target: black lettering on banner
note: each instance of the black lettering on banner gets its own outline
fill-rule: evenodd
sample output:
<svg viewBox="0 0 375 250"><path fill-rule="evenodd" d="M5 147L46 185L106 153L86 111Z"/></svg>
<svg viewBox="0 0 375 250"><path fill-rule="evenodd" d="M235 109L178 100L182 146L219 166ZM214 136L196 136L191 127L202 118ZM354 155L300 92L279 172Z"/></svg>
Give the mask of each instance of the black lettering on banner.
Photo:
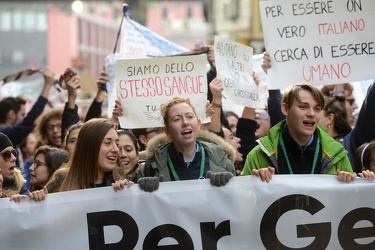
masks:
<svg viewBox="0 0 375 250"><path fill-rule="evenodd" d="M201 229L202 249L205 250L217 250L217 244L220 238L231 234L230 226L230 222L231 221L227 220L222 222L218 225L216 229L215 228L215 223L213 222L209 222L201 223L200 227Z"/></svg>
<svg viewBox="0 0 375 250"><path fill-rule="evenodd" d="M362 208L358 208L347 213L341 221L338 228L338 238L341 246L343 246L343 249L354 249L358 250L365 249L375 249L375 240L368 244L360 244L355 241L355 239L366 238L371 238L375 237L375 209L366 207ZM360 221L368 221L374 226L370 227L362 228L355 227L355 224Z"/></svg>
<svg viewBox="0 0 375 250"><path fill-rule="evenodd" d="M291 248L281 243L278 238L276 232L276 225L281 216L287 212L293 210L303 210L313 215L323 209L324 205L318 200L313 197L300 194L292 194L281 198L270 205L262 217L260 228L260 236L264 246L268 250L280 249L284 250L298 250L295 248ZM308 246L299 249L326 249L330 240L331 232L331 223L327 222L322 223L317 223L297 225L297 238L308 237L315 237L312 243Z"/></svg>
<svg viewBox="0 0 375 250"><path fill-rule="evenodd" d="M89 250L132 250L136 245L138 240L139 234L137 225L135 221L131 216L126 213L116 210L108 211L91 213L87 213L88 234L89 238ZM113 225L117 226L123 231L123 236L121 240L117 243L105 244L104 237L104 227Z"/></svg>
<svg viewBox="0 0 375 250"><path fill-rule="evenodd" d="M133 250L137 244L139 236L139 230L136 221L128 214L124 212L116 210L107 211L91 213L87 213L87 220L89 243L89 250ZM163 224L152 229L146 236L143 242L143 249L146 250L154 249L173 250L194 250L194 244L192 239L188 232L183 228L179 226L171 224ZM215 222L201 222L200 225L202 244L202 250L217 250L217 243L222 237L231 235L230 220L222 221L215 229ZM104 226L118 226L122 231L122 238L118 242L105 244ZM172 238L176 240L178 244L170 245L163 245L159 246L160 241L165 238Z"/></svg>
<svg viewBox="0 0 375 250"><path fill-rule="evenodd" d="M153 228L147 235L144 241L143 246L144 250L156 249L179 250L194 250L193 242L190 236L187 231L180 227L176 225L170 224L166 224ZM170 237L174 239L178 242L178 245L158 246L159 242L164 238L168 238Z"/></svg>

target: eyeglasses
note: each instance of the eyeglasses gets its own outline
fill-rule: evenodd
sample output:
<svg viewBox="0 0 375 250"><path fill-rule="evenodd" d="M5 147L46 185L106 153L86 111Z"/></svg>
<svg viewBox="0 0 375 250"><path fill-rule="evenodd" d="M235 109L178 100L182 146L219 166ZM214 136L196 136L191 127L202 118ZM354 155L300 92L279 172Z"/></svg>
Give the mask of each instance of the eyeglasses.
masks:
<svg viewBox="0 0 375 250"><path fill-rule="evenodd" d="M256 113L256 115L258 115L260 119L265 120L269 118L269 114L267 113Z"/></svg>
<svg viewBox="0 0 375 250"><path fill-rule="evenodd" d="M61 123L59 124L54 125L50 124L52 125L47 125L46 127L47 131L52 131L56 128L55 127L59 129L61 128Z"/></svg>
<svg viewBox="0 0 375 250"><path fill-rule="evenodd" d="M34 166L35 169L43 165L46 166L47 166L47 164L38 160L34 160L33 162Z"/></svg>
<svg viewBox="0 0 375 250"><path fill-rule="evenodd" d="M356 100L354 98L350 99L346 98L346 101L348 101L351 107L353 105Z"/></svg>
<svg viewBox="0 0 375 250"><path fill-rule="evenodd" d="M162 128L155 128L155 129L148 131L147 131L145 135L150 134L148 133L153 133L154 132L158 134L162 132Z"/></svg>
<svg viewBox="0 0 375 250"><path fill-rule="evenodd" d="M11 155L15 155L13 156L17 157L18 153L15 149L11 150L8 150L0 153L3 158L6 162L9 162L11 158Z"/></svg>

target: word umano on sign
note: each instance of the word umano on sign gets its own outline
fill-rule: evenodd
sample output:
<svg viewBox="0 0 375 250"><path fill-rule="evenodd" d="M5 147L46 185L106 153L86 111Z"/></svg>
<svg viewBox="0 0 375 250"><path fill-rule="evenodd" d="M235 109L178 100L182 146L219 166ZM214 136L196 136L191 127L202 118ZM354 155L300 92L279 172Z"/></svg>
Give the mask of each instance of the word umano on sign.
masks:
<svg viewBox="0 0 375 250"><path fill-rule="evenodd" d="M213 187L208 180L199 180L161 183L159 190L149 193L143 191L136 185L116 193L111 187L50 194L45 201L37 203L25 200L20 203L11 202L7 199L0 199L0 224L6 226L0 228L0 237L2 249L70 249L153 249L160 247L171 249L291 249L374 249L375 205L372 196L375 181L357 180L353 183L340 183L335 176L323 175L276 175L270 183L261 182L259 178L251 176L235 177L224 187ZM38 241L33 240L39 236Z"/></svg>
<svg viewBox="0 0 375 250"><path fill-rule="evenodd" d="M375 43L372 34L375 29L375 18L373 14L375 10L375 3L370 0L344 0L340 1L334 0L316 1L312 2L303 0L267 1L262 0L260 6L266 47L272 58L271 60L272 66L269 71L271 86L274 82L279 87L281 82L283 87L297 82L308 81L319 85L335 83L340 83L370 79L374 78L374 72L368 64L375 61Z"/></svg>

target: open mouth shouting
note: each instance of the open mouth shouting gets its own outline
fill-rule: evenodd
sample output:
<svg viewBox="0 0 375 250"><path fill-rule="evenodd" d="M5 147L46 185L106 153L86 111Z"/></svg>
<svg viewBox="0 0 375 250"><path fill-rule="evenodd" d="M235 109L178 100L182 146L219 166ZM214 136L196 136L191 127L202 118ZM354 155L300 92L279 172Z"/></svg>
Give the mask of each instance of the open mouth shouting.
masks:
<svg viewBox="0 0 375 250"><path fill-rule="evenodd" d="M314 128L316 123L314 122L316 121L306 120L304 121L303 122L304 126L310 128Z"/></svg>
<svg viewBox="0 0 375 250"><path fill-rule="evenodd" d="M183 136L192 134L193 131L190 129L182 131L182 133L181 133Z"/></svg>

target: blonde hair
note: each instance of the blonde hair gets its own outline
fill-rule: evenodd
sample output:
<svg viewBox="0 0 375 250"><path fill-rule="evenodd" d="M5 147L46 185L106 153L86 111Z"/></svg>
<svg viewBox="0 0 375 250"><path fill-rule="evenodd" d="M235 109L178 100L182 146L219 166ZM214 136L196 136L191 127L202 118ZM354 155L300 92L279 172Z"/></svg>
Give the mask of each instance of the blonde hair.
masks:
<svg viewBox="0 0 375 250"><path fill-rule="evenodd" d="M19 169L15 168L14 171L14 184L10 187L3 188L3 197L9 197L13 195L18 194L21 190L26 181L22 175L21 171Z"/></svg>

